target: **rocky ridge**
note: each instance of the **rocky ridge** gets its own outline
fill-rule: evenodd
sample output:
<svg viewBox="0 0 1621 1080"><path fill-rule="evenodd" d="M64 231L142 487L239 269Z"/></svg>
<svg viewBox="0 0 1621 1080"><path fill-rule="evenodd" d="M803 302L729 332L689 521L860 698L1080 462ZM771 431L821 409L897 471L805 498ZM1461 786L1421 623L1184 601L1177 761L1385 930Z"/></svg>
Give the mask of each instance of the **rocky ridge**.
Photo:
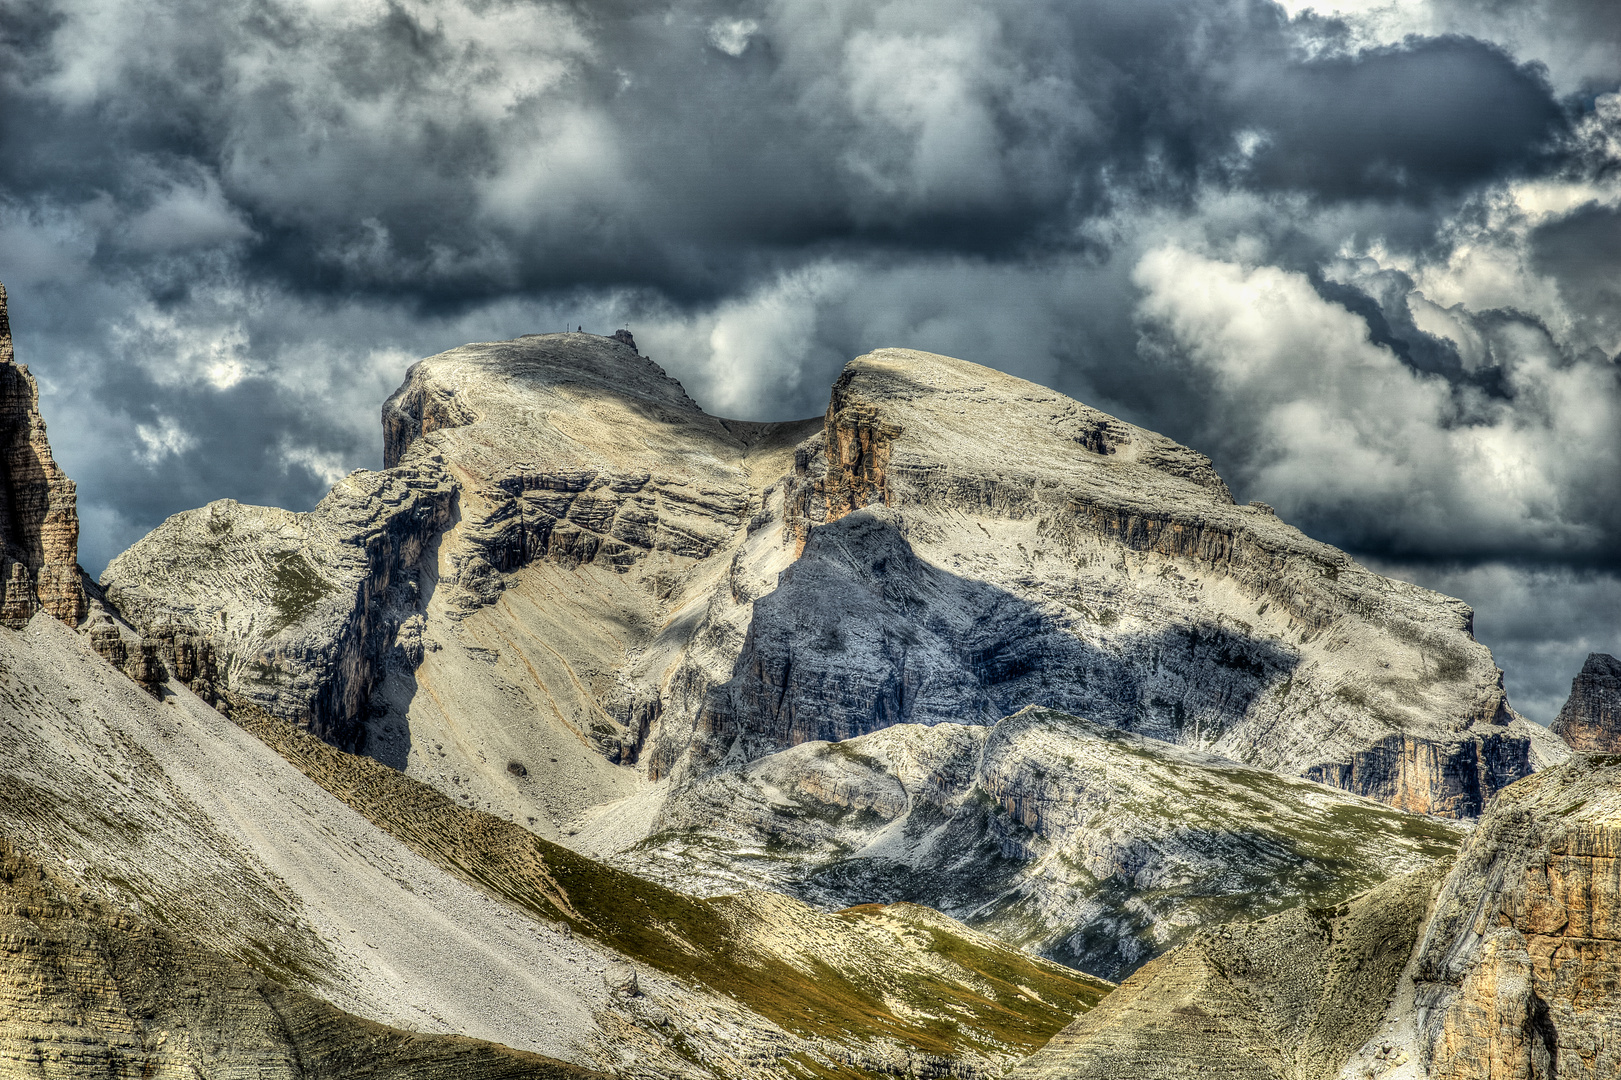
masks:
<svg viewBox="0 0 1621 1080"><path fill-rule="evenodd" d="M1305 906L1331 907L1379 883L1453 854L1466 832L1452 823L1405 813L1323 786L1032 706L991 726L902 724L842 742L809 742L711 775L670 796L648 838L614 858L615 864L701 895L766 886L829 908L888 898L922 903L1045 956L1110 979L1121 978L1199 927ZM575 841L590 850L596 837L588 826Z"/></svg>
<svg viewBox="0 0 1621 1080"><path fill-rule="evenodd" d="M53 461L38 404L38 385L26 367L16 364L4 286L0 284L0 473L6 480L0 491L0 623L15 628L25 624L34 612L41 610L72 625L86 615L87 603L76 558L79 526L76 509L76 487Z"/></svg>
<svg viewBox="0 0 1621 1080"><path fill-rule="evenodd" d="M1607 654L1594 653L1589 655L1581 670L1573 681L1571 693L1552 724L1552 730L1577 751L1585 753L1621 753L1621 661Z"/></svg>
<svg viewBox="0 0 1621 1080"><path fill-rule="evenodd" d="M175 518L117 559L103 579L111 599L139 626L174 625L214 641L233 690L343 746L359 746L465 802L562 837L586 808L636 794L648 778L676 782L806 741L851 738L897 723L993 722L1030 703L1334 786L1409 810L1469 818L1503 785L1564 753L1555 739L1512 714L1488 651L1473 640L1467 606L1371 573L1256 506L1236 506L1205 457L1040 387L960 360L888 349L854 360L837 382L826 417L793 425L746 424L709 417L628 341L567 333L468 346L419 362L384 409L387 472L354 474L309 516L221 503ZM647 825L657 809L644 797L632 817Z"/></svg>

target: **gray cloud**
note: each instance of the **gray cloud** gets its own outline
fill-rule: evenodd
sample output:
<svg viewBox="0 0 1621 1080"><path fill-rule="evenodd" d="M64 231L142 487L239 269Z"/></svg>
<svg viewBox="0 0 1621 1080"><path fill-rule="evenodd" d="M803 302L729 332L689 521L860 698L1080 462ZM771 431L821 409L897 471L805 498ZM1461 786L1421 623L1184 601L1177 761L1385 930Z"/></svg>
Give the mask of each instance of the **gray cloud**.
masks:
<svg viewBox="0 0 1621 1080"><path fill-rule="evenodd" d="M1621 546L1620 256L1610 238L1621 210L1621 101L1612 6L1576 3L1379 5L1335 16L1253 0L1052 0L1000 10L958 0L623 4L479 2L299 5L288 0L0 1L0 277L11 291L20 354L40 373L57 453L81 484L87 565L98 566L168 513L220 497L307 507L348 468L379 465L376 408L413 358L464 342L579 325L606 333L624 324L714 412L756 418L814 415L841 363L873 346L906 345L961 355L1046 383L1211 452L1232 483L1323 538L1402 565L1537 565L1544 574L1613 573ZM1553 641L1527 602L1502 618ZM1581 590L1548 586L1572 611Z"/></svg>

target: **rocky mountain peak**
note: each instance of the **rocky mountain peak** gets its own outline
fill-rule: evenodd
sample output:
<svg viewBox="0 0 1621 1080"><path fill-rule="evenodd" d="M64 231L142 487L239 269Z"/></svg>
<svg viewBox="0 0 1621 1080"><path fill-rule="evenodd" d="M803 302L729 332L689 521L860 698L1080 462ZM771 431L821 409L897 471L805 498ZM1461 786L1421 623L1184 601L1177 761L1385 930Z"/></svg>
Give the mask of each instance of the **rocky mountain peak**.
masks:
<svg viewBox="0 0 1621 1080"><path fill-rule="evenodd" d="M362 746L546 829L629 791L642 778L682 784L808 740L852 738L896 724L992 723L1030 704L1340 788L1408 810L1471 818L1503 786L1564 752L1555 738L1511 713L1491 653L1470 636L1467 604L1374 574L1259 507L1236 505L1206 456L1036 384L961 359L883 348L849 362L833 386L824 417L774 425L708 416L670 376L622 339L568 332L469 345L418 362L382 409L388 470L351 475L309 515L229 504L176 516L111 564L103 581L116 605L140 625L173 625L214 639L232 689L343 746ZM592 779L575 789L530 784L506 766L558 758Z"/></svg>
<svg viewBox="0 0 1621 1080"><path fill-rule="evenodd" d="M38 407L38 385L26 367L16 364L4 288L0 285L0 469L4 482L0 486L0 622L15 628L24 624L40 609L72 625L84 617L87 604L80 571L76 563L79 526L76 510L76 487L54 462Z"/></svg>
<svg viewBox="0 0 1621 1080"><path fill-rule="evenodd" d="M1552 730L1563 738L1572 748L1585 753L1621 753L1621 660L1604 653L1591 653L1573 682L1570 696L1553 723Z"/></svg>

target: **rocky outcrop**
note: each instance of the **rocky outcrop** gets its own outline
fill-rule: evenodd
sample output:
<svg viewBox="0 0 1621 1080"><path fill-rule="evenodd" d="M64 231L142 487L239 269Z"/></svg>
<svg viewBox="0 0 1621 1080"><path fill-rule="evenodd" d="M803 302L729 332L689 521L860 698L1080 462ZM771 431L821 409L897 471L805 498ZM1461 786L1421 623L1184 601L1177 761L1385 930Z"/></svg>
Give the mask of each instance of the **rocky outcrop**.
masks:
<svg viewBox="0 0 1621 1080"><path fill-rule="evenodd" d="M0 623L16 629L41 610L74 626L86 613L86 599L77 562L78 525L75 486L56 465L47 440L45 425L38 410L38 386L26 367L16 364L4 288L0 285Z"/></svg>
<svg viewBox="0 0 1621 1080"><path fill-rule="evenodd" d="M1140 970L1103 1003L1009 1075L1016 1077L1204 1076L1362 1080L1596 1080L1621 1074L1621 763L1611 756L1577 757L1510 786L1496 798L1451 863L1411 879L1397 879L1332 912L1300 910L1198 936Z"/></svg>
<svg viewBox="0 0 1621 1080"><path fill-rule="evenodd" d="M1621 661L1607 654L1594 653L1589 655L1581 671L1573 681L1571 693L1552 725L1552 730L1574 749L1584 753L1621 753Z"/></svg>
<svg viewBox="0 0 1621 1080"><path fill-rule="evenodd" d="M244 963L187 940L165 927L101 901L45 869L6 840L0 839L0 1050L0 1073L66 1080L91 1077L137 1080L246 1075L273 1080L329 1080L357 1076L404 1080L451 1075L472 1080L605 1080L605 1074L473 1039L418 1034L364 1021L303 992L280 984Z"/></svg>
<svg viewBox="0 0 1621 1080"><path fill-rule="evenodd" d="M102 579L108 601L141 632L139 643L114 644L115 631L102 630L111 661L141 668L131 676L149 687L162 680L156 664L213 698L225 688L342 746L363 744L366 704L385 667L399 628L423 603L419 562L454 514L456 492L440 471L429 461L421 468L351 474L308 514L245 506L228 500L172 517L148 538L113 561ZM127 662L111 655L123 647Z"/></svg>
<svg viewBox="0 0 1621 1080"><path fill-rule="evenodd" d="M1063 963L1119 980L1201 927L1301 906L1332 907L1382 881L1451 855L1465 834L1459 825L1406 814L1329 788L1032 707L990 726L899 724L847 742L811 742L709 775L670 797L651 836L615 861L685 890L720 894L748 887L773 887L823 906L838 907L881 898L923 903Z"/></svg>
<svg viewBox="0 0 1621 1080"><path fill-rule="evenodd" d="M624 767L674 784L809 740L843 740L899 723L993 722L1031 703L1283 773L1307 776L1414 811L1470 818L1505 784L1563 753L1556 740L1511 712L1489 652L1470 635L1471 612L1461 602L1374 574L1286 525L1264 506L1237 506L1204 456L1040 387L961 360L889 349L854 360L836 382L825 417L797 424L751 424L711 418L628 340L563 333L466 346L417 363L383 409L387 471L352 475L310 516L221 504L172 519L108 567L107 592L144 633L161 624L213 641L228 687L344 746L362 746L457 797L559 836L582 811L635 789Z"/></svg>
<svg viewBox="0 0 1621 1080"><path fill-rule="evenodd" d="M1481 1080L1503 1078L1590 1080L1621 1075L1621 765L1609 758L1578 758L1516 785L1498 799L1461 852L1421 943L1415 978L1420 1047L1433 1080Z"/></svg>
<svg viewBox="0 0 1621 1080"><path fill-rule="evenodd" d="M1255 922L1210 929L1133 975L1110 998L1008 1074L1011 1080L1182 1080L1192 1076L1239 1080L1334 1080L1349 1057L1377 1033L1385 1003L1396 990L1441 874L1440 866L1399 877L1343 905L1328 909L1297 909ZM1385 1063L1406 1063L1400 1052L1386 1055Z"/></svg>
<svg viewBox="0 0 1621 1080"><path fill-rule="evenodd" d="M1236 506L1207 459L1158 435L1128 426L1046 390L971 364L904 350L883 350L850 363L836 385L822 432L799 448L786 489L785 526L801 554L771 594L759 598L732 678L708 693L696 722L697 761L709 766L738 751L753 757L807 739L841 739L900 722L992 721L1028 703L1049 706L1122 728L1329 783L1409 809L1455 817L1474 816L1499 788L1531 771L1533 752L1558 757L1544 734L1512 714L1488 651L1472 639L1469 609L1456 601L1371 574L1338 551L1300 535L1264 507Z"/></svg>

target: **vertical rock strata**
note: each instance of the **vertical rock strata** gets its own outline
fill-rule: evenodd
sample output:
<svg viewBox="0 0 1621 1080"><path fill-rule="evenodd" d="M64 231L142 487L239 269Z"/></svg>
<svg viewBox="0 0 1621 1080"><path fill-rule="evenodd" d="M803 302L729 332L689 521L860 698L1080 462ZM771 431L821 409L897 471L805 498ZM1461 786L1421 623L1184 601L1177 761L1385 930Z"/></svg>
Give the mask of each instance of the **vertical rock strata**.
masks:
<svg viewBox="0 0 1621 1080"><path fill-rule="evenodd" d="M38 386L28 369L15 361L4 287L0 285L0 622L17 629L39 609L73 626L86 614L86 599L77 562L78 526L75 484L65 476L52 458L44 423L38 411Z"/></svg>
<svg viewBox="0 0 1621 1080"><path fill-rule="evenodd" d="M1552 725L1552 730L1574 749L1584 753L1621 753L1621 661L1607 654L1594 653L1589 655L1581 671L1573 681L1571 693Z"/></svg>
<svg viewBox="0 0 1621 1080"><path fill-rule="evenodd" d="M1621 766L1612 758L1578 758L1516 785L1497 799L1459 855L1422 940L1415 979L1421 1043L1431 1080L1597 1080L1621 1075Z"/></svg>

